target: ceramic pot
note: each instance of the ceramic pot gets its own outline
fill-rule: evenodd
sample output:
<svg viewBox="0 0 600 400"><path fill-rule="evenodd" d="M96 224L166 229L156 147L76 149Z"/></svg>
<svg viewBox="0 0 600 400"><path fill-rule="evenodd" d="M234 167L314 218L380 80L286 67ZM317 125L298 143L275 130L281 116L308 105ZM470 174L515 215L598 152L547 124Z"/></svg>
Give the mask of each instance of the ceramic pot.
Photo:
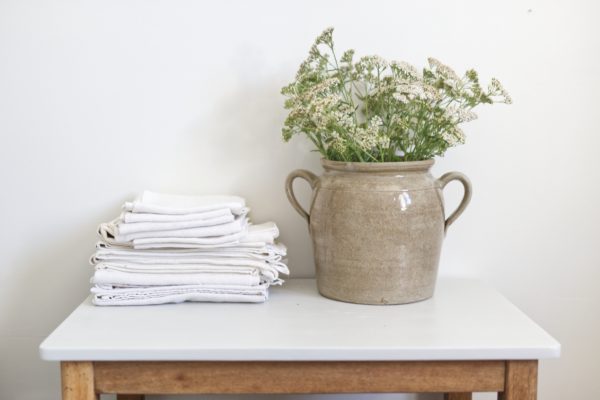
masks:
<svg viewBox="0 0 600 400"><path fill-rule="evenodd" d="M390 163L352 163L322 160L324 175L318 176L306 170L296 170L289 175L286 182L286 193L291 204L308 223L314 249L318 290L323 296L347 302L366 304L403 304L427 299L433 295L443 239L448 228L463 212L471 199L471 186L467 177L459 172L450 172L437 179L429 173L434 160ZM464 197L458 207L446 220L442 189L453 180L461 182L464 188ZM304 178L314 190L309 212L302 208L294 195L293 182L297 178Z"/></svg>

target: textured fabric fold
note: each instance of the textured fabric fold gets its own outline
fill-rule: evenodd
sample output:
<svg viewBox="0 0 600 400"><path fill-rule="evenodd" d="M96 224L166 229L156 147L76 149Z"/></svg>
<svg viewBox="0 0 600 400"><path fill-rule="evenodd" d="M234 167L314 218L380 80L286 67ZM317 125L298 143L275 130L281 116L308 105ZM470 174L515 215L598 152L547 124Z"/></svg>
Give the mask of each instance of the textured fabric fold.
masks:
<svg viewBox="0 0 600 400"><path fill-rule="evenodd" d="M249 260L231 260L208 259L197 262L189 263L137 263L122 261L109 261L101 262L95 265L96 270L108 269L113 270L118 270L124 272L150 272L152 271L164 273L173 272L186 272L190 273L194 272L217 271L227 271L235 273L238 269L251 268L259 272L263 280L271 283L279 280L279 273L290 274L287 265L282 262L274 262L274 263Z"/></svg>
<svg viewBox="0 0 600 400"><path fill-rule="evenodd" d="M200 248L148 249L142 250L129 247L112 245L99 241L96 245L96 251L91 258L93 264L95 260L102 259L102 257L119 257L136 256L149 258L160 257L181 257L201 255L220 257L265 257L269 258L278 256L283 257L287 255L287 248L282 243L264 244L255 247L254 243L240 243L230 246L223 246L208 248Z"/></svg>
<svg viewBox="0 0 600 400"><path fill-rule="evenodd" d="M229 222L216 225L167 230L138 232L122 235L118 235L118 221L101 224L98 231L104 240L123 244L135 241L137 239L142 239L155 238L159 239L176 238L205 238L218 237L242 233L247 230L248 220L245 216L239 217Z"/></svg>
<svg viewBox="0 0 600 400"><path fill-rule="evenodd" d="M144 191L137 199L132 202L125 202L124 210L136 213L173 214L181 214L200 213L225 208L230 209L232 213L238 215L245 211L245 200L237 196L215 195L180 195L160 193L149 191Z"/></svg>
<svg viewBox="0 0 600 400"><path fill-rule="evenodd" d="M110 269L100 269L96 270L92 278L91 283L98 285L129 286L159 286L182 285L214 285L255 286L260 284L260 276L257 269L251 268L250 269L233 271L194 272L190 273L185 272L175 273L171 271L159 273L155 272L126 272Z"/></svg>
<svg viewBox="0 0 600 400"><path fill-rule="evenodd" d="M152 249L142 250L125 247L111 246L103 242L98 242L96 250L89 259L92 265L105 261L119 261L144 264L162 263L166 264L193 263L212 260L222 263L230 262L240 264L251 262L263 262L276 263L281 262L287 253L287 249L281 244L267 244L261 247L250 247L238 246L194 249Z"/></svg>
<svg viewBox="0 0 600 400"><path fill-rule="evenodd" d="M119 219L125 223L156 222L178 222L192 220L201 220L233 215L234 215L229 208L221 208L213 210L197 213L175 214L138 213L127 211L122 212ZM249 210L245 208L243 214L247 214Z"/></svg>
<svg viewBox="0 0 600 400"><path fill-rule="evenodd" d="M267 285L261 285L250 287L241 286L201 285L184 285L149 287L124 287L104 286L94 286L91 290L93 297L93 303L100 306L154 305L170 303L179 303L187 301L196 302L236 302L257 303L266 301L268 297Z"/></svg>
<svg viewBox="0 0 600 400"><path fill-rule="evenodd" d="M279 236L279 231L276 225L272 222L268 222L263 224L253 225L249 225L246 230L239 233L216 237L194 238L177 237L169 238L151 238L135 239L131 245L136 249L184 248L191 249L207 249L219 247L251 246L256 248L275 243L275 239Z"/></svg>
<svg viewBox="0 0 600 400"><path fill-rule="evenodd" d="M235 221L233 214L204 219L195 219L167 222L139 222L127 223L119 220L115 225L114 230L117 236L124 236L144 232L156 232L194 228L214 226L230 223Z"/></svg>

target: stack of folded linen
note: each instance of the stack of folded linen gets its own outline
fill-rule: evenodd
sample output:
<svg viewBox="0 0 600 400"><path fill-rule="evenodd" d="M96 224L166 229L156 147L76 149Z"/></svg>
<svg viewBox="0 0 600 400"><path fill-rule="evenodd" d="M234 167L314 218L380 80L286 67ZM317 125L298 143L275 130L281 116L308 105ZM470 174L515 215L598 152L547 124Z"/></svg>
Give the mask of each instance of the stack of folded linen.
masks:
<svg viewBox="0 0 600 400"><path fill-rule="evenodd" d="M192 196L170 195L146 191L133 202L125 202L123 214L111 222L101 224L98 231L102 238L90 260L95 269L92 284L93 302L97 305L138 305L172 303L187 301L228 302L264 302L268 297L268 286L283 283L278 274L289 274L284 258L287 250L284 245L275 241L279 234L277 226L272 222L254 225L249 221L244 199L236 196Z"/></svg>

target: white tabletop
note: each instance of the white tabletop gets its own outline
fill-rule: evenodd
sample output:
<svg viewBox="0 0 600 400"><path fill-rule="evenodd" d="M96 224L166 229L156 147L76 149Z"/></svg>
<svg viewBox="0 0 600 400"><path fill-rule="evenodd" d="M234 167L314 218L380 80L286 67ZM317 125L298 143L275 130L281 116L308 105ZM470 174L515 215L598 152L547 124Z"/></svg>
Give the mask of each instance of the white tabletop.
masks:
<svg viewBox="0 0 600 400"><path fill-rule="evenodd" d="M559 357L560 344L496 291L476 281L446 278L439 280L434 298L418 303L394 306L372 306L351 304L330 300L318 295L314 279L296 279L286 282L283 287L272 287L269 301L263 304L230 304L196 303L135 307L94 307L88 298L40 345L40 354L44 360L224 360L457 360L534 359Z"/></svg>

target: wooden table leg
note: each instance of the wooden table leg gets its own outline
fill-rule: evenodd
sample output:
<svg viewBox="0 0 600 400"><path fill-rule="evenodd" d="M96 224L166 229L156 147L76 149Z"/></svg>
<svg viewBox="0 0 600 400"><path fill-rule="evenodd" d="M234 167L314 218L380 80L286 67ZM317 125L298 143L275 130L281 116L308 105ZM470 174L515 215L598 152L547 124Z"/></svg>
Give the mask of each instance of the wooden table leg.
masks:
<svg viewBox="0 0 600 400"><path fill-rule="evenodd" d="M446 393L444 397L444 400L472 400L472 393L464 392L460 392L462 393Z"/></svg>
<svg viewBox="0 0 600 400"><path fill-rule="evenodd" d="M62 397L63 400L98 400L99 396L95 393L94 382L94 371L92 362L70 362L61 362Z"/></svg>
<svg viewBox="0 0 600 400"><path fill-rule="evenodd" d="M504 392L500 392L498 396L499 400L537 400L537 382L538 360L527 360L525 361L507 361L506 365L505 388Z"/></svg>
<svg viewBox="0 0 600 400"><path fill-rule="evenodd" d="M144 400L145 398L145 396L144 395L132 394L117 394L117 400Z"/></svg>

